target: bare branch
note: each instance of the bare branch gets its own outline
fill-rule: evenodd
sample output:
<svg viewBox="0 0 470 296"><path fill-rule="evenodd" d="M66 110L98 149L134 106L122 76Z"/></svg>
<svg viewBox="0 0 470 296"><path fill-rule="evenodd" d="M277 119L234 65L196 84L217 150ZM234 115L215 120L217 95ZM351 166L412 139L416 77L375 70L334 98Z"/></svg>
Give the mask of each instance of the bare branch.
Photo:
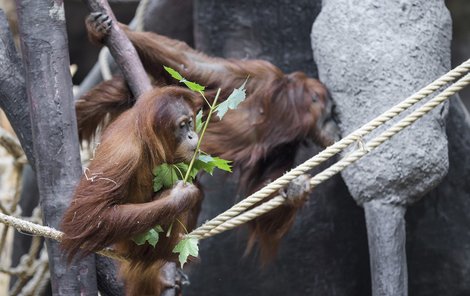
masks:
<svg viewBox="0 0 470 296"><path fill-rule="evenodd" d="M110 16L113 21L111 30L108 38L106 38L106 44L122 72L134 95L138 97L146 91L151 90L151 84L135 49L130 41L118 25L117 21L106 0L83 0L88 6L91 12L101 12Z"/></svg>
<svg viewBox="0 0 470 296"><path fill-rule="evenodd" d="M23 66L16 50L6 17L3 11L0 10L0 106L4 111L14 130L31 164L34 165L32 134L29 110L24 79L23 75L24 71Z"/></svg>

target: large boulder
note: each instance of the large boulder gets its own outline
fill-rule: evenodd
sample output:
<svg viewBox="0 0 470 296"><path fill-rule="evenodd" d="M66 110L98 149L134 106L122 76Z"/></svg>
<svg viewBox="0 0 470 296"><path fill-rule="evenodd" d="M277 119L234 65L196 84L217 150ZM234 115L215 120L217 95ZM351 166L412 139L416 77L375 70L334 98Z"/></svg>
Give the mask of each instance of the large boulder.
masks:
<svg viewBox="0 0 470 296"><path fill-rule="evenodd" d="M342 134L347 134L361 126L448 71L450 66L451 19L443 1L414 0L410 1L395 0L382 2L373 0L356 1L353 6L349 0L327 0L312 29L312 44L321 79L328 87L336 103ZM445 106L440 106L405 131L401 132L386 143L341 173L352 195L358 203L379 199L384 203L406 205L414 202L440 182L447 172L448 164L447 138L445 134ZM373 136L384 130L386 125L372 133Z"/></svg>
<svg viewBox="0 0 470 296"><path fill-rule="evenodd" d="M439 185L413 206L409 207L406 215L407 225L407 247L410 295L440 295L444 296L463 295L470 295L470 282L466 279L470 278L470 238L468 234L470 222L470 183L467 178L470 174L470 115L458 97L450 100L446 129L449 143L449 170L447 175Z"/></svg>

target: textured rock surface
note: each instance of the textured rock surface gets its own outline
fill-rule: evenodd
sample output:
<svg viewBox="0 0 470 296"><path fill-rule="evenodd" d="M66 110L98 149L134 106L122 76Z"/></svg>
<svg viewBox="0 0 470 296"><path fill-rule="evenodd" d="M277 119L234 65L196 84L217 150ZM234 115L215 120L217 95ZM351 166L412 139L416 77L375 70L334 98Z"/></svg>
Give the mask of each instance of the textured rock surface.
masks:
<svg viewBox="0 0 470 296"><path fill-rule="evenodd" d="M313 28L312 41L320 78L329 88L336 102L343 133L347 134L446 72L450 65L450 51L451 21L443 1L361 1L327 0ZM373 290L376 295L407 295L404 243L403 209L395 204L411 204L435 186L448 171L448 145L445 133L445 107L441 107L393 139L351 168L343 172L343 176L353 196L359 204L365 202L371 260ZM464 145L469 139L459 139L457 134L467 136L459 131L468 129L461 104L453 103L447 129L449 136L449 153L452 160L448 177L423 200L408 213L408 251L410 295L465 295L470 291L462 279L468 275L468 243L464 240L460 244L455 241L467 236L461 225L467 225L468 221L453 204L468 210L469 197L464 190L468 186L457 179L468 170L468 158L460 145ZM464 163L456 163L456 159L461 159Z"/></svg>
<svg viewBox="0 0 470 296"><path fill-rule="evenodd" d="M197 0L195 6L195 43L197 48L205 52L224 57L243 58L259 58L268 60L274 63L286 72L302 71L310 75L316 76L317 74L310 48L310 27L321 8L321 0L273 0L269 1L259 0L244 0L232 1L210 0Z"/></svg>
<svg viewBox="0 0 470 296"><path fill-rule="evenodd" d="M396 296L407 295L408 287L408 280L405 247L406 249L405 240L406 236L404 215L406 210L405 207L384 203L380 200L373 200L364 204L368 237L371 271L372 289L373 295L380 296Z"/></svg>
<svg viewBox="0 0 470 296"><path fill-rule="evenodd" d="M440 295L444 296L463 295L470 295L470 238L468 234L470 222L470 183L467 178L470 174L470 116L461 101L454 97L450 102L449 112L446 129L449 143L449 172L438 187L433 190L420 201L408 208L406 216L407 224L407 247L410 295Z"/></svg>
<svg viewBox="0 0 470 296"><path fill-rule="evenodd" d="M410 1L397 0L387 1L366 0L360 1L336 0L327 0L313 27L312 42L321 80L328 86L337 104L337 108L343 134L351 132L449 70L450 60L451 20L443 1L414 0ZM440 107L353 166L343 172L343 176L353 197L360 203L373 199L380 199L388 203L408 204L414 201L435 186L447 172L448 164L447 142L444 123L445 107Z"/></svg>

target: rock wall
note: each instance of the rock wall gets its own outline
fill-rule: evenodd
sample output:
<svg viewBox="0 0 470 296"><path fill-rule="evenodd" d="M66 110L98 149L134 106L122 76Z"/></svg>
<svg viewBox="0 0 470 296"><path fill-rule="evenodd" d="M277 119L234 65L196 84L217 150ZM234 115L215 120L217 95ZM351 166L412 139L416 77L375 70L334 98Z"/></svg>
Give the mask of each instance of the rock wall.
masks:
<svg viewBox="0 0 470 296"><path fill-rule="evenodd" d="M359 1L337 0L327 0L312 29L312 45L319 70L320 78L327 86L336 102L340 126L344 136L388 109L443 74L450 70L451 19L443 1L414 0L410 1L395 0L387 1L365 0ZM380 199L385 203L406 205L413 202L438 184L447 173L448 163L447 140L445 132L445 107L438 107L431 114L426 116L357 163L342 172L345 181L356 202L361 203L374 199ZM374 135L386 128L382 126Z"/></svg>

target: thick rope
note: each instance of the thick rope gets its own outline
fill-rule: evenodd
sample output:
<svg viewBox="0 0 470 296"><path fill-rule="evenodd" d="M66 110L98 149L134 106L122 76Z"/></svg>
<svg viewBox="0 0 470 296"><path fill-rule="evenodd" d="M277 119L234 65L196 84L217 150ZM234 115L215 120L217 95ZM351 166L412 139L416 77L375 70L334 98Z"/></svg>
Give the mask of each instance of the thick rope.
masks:
<svg viewBox="0 0 470 296"><path fill-rule="evenodd" d="M46 226L39 225L22 219L0 213L0 223L13 227L23 232L38 236L40 236L58 241L60 242L62 239L63 233L53 228ZM121 261L125 261L127 259L125 257L118 254L111 249L104 249L96 253L104 256Z"/></svg>
<svg viewBox="0 0 470 296"><path fill-rule="evenodd" d="M375 149L395 135L438 106L470 83L470 75L469 73L444 91L385 131L365 144L364 148L353 152L331 166L327 169L316 175L310 179L311 190L312 189L341 171L345 168ZM225 231L232 229L256 218L285 203L285 198L279 195L272 199L242 214L215 226L204 232L200 231L187 234L200 239L207 238Z"/></svg>
<svg viewBox="0 0 470 296"><path fill-rule="evenodd" d="M220 214L191 232L191 235L195 237L206 237L206 234L216 227L236 216L242 212L268 197L273 193L278 191L289 183L294 179L312 169L361 139L375 129L398 115L448 83L455 80L470 71L470 59L457 67L398 104L363 126L321 152L285 174L258 191L252 194L226 211Z"/></svg>
<svg viewBox="0 0 470 296"><path fill-rule="evenodd" d="M15 159L24 158L24 153L22 148L18 140L8 132L4 129L0 127L0 145L5 148L10 155Z"/></svg>

